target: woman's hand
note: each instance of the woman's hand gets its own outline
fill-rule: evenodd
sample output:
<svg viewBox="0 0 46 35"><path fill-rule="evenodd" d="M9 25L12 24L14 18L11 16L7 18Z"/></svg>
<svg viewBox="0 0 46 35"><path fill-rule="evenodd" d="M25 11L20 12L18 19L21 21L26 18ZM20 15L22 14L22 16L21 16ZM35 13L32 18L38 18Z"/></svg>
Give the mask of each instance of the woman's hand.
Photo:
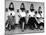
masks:
<svg viewBox="0 0 46 35"><path fill-rule="evenodd" d="M21 16L19 14L18 16L21 18Z"/></svg>

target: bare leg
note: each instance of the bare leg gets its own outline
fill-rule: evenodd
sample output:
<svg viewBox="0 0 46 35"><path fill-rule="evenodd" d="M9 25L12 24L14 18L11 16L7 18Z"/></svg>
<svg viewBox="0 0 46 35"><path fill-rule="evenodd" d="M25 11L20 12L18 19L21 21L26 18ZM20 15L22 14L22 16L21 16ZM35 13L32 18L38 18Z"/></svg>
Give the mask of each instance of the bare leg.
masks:
<svg viewBox="0 0 46 35"><path fill-rule="evenodd" d="M24 21L22 24L22 31L24 31Z"/></svg>

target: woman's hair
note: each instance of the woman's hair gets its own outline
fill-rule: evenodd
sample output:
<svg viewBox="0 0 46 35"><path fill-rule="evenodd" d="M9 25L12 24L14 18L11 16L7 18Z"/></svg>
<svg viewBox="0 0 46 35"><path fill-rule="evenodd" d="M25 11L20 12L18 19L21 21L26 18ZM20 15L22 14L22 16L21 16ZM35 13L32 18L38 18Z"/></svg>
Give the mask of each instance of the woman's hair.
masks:
<svg viewBox="0 0 46 35"><path fill-rule="evenodd" d="M9 10L12 10L10 11L14 10L14 5L12 1L9 6ZM12 4L12 9L11 7Z"/></svg>
<svg viewBox="0 0 46 35"><path fill-rule="evenodd" d="M31 12L34 11L34 5L32 4L31 3L30 8Z"/></svg>
<svg viewBox="0 0 46 35"><path fill-rule="evenodd" d="M12 15L12 13L9 14Z"/></svg>
<svg viewBox="0 0 46 35"><path fill-rule="evenodd" d="M20 7L20 8L22 11L25 10L25 7L23 2ZM22 7L23 4L23 9Z"/></svg>
<svg viewBox="0 0 46 35"><path fill-rule="evenodd" d="M37 14L37 11L35 11L35 14Z"/></svg>
<svg viewBox="0 0 46 35"><path fill-rule="evenodd" d="M39 9L41 9L41 6L39 6Z"/></svg>
<svg viewBox="0 0 46 35"><path fill-rule="evenodd" d="M39 9L41 9L41 6L39 6L38 11L39 14L43 12Z"/></svg>

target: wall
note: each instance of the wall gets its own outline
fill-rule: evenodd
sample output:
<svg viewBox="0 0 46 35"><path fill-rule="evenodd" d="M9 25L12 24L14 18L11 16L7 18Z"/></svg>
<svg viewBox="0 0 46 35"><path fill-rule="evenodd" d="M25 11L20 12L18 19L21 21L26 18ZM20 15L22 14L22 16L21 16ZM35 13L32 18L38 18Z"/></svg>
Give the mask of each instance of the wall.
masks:
<svg viewBox="0 0 46 35"><path fill-rule="evenodd" d="M38 7L41 6L42 8L43 14L44 12L44 3L38 2L26 2L22 1L23 2L19 1L21 2L17 1L8 0L10 1L6 0L5 7L8 8L11 1L15 4L14 5L15 11L14 9L16 18L14 19L16 19L16 23L18 23L19 17L17 15L17 9L19 9L22 2L25 4L26 11L27 10L31 9L30 8L30 4L33 3L34 5L35 10L38 10ZM5 12L5 20L7 20L7 14Z"/></svg>

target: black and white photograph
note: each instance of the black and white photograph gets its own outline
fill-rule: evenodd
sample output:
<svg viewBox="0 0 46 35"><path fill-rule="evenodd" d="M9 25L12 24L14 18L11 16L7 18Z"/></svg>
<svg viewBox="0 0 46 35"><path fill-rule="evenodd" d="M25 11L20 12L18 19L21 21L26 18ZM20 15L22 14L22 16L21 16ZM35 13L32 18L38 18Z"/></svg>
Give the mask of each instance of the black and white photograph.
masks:
<svg viewBox="0 0 46 35"><path fill-rule="evenodd" d="M23 1L17 1L9 0L5 0L5 35L12 35L19 34L32 33L43 33L44 31L44 12L45 14L44 9L44 2L35 2Z"/></svg>

